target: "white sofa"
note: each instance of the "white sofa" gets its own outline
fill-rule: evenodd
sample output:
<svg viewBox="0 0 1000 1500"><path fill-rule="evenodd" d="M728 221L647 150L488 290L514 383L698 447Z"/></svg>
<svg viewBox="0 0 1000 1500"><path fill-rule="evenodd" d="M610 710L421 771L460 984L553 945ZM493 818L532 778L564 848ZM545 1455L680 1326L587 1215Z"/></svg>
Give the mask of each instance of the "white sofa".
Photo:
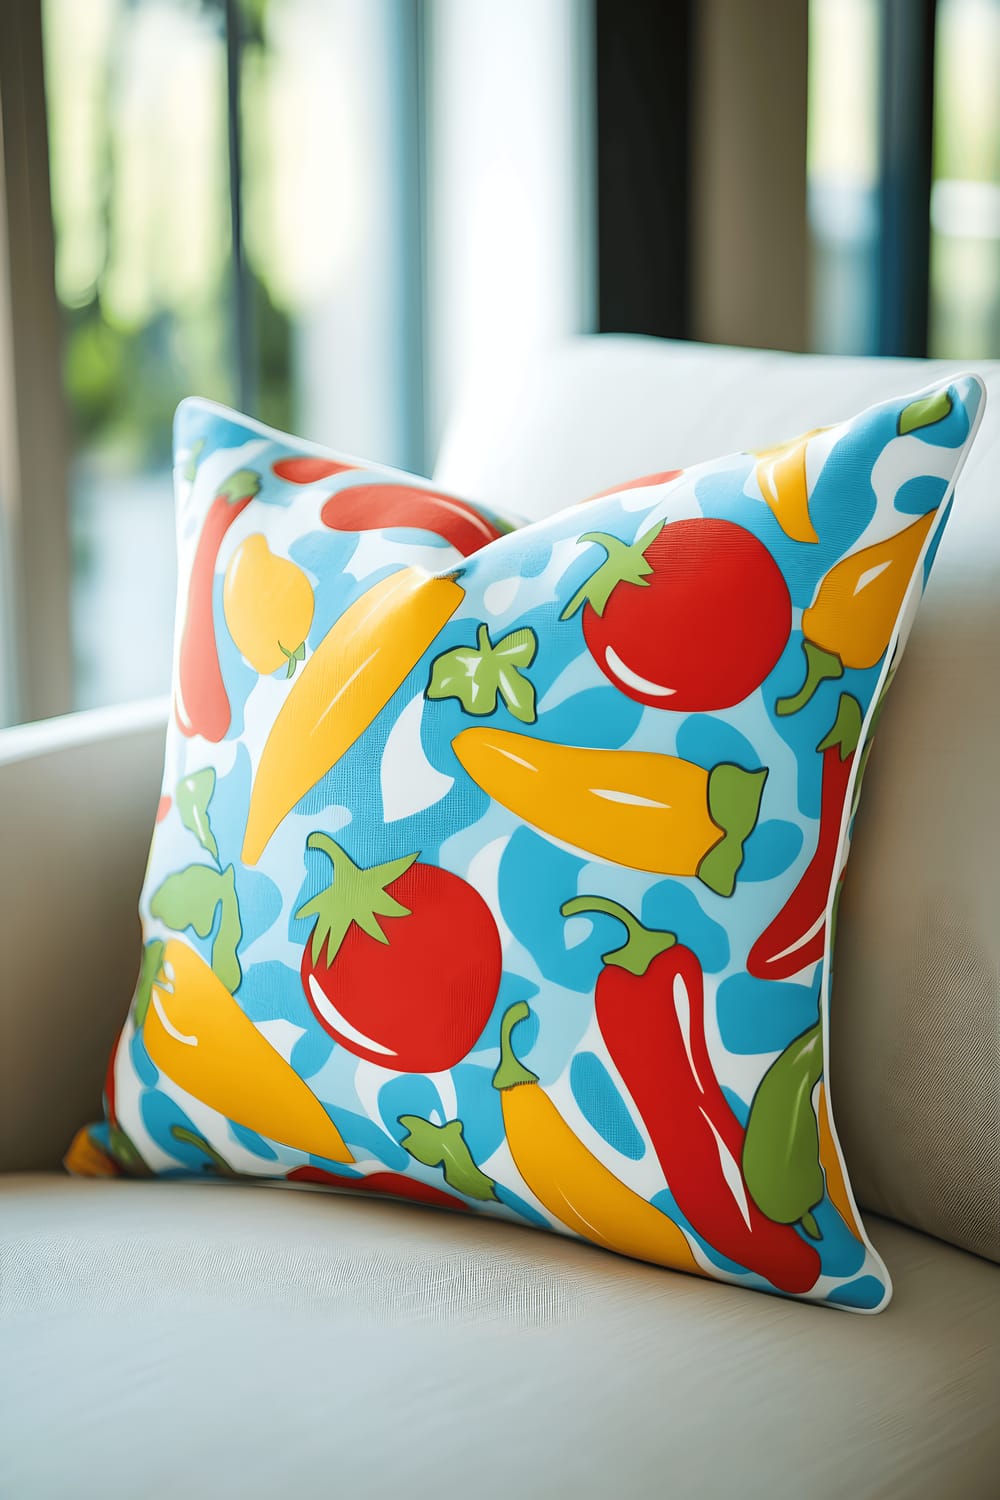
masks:
<svg viewBox="0 0 1000 1500"><path fill-rule="evenodd" d="M833 1094L852 1177L897 1289L887 1313L866 1319L668 1274L554 1237L407 1206L246 1185L81 1181L60 1174L59 1159L76 1126L98 1114L104 1061L131 995L139 938L135 907L158 790L166 702L78 715L0 734L0 1496L16 1500L143 1500L147 1497L483 1497L832 1497L985 1500L1000 1494L1000 874L1000 365L982 367L992 398L871 762L842 909L831 1030ZM468 396L446 439L436 477L444 485L538 516L619 480L786 437L932 379L928 365L779 355L619 338L579 340Z"/></svg>

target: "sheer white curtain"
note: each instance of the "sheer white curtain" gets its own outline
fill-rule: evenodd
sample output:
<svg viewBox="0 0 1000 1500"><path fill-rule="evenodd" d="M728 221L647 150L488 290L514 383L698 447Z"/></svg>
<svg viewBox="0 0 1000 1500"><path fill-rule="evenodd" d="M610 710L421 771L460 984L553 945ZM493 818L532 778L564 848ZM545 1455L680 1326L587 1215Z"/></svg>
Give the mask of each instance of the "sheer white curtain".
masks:
<svg viewBox="0 0 1000 1500"><path fill-rule="evenodd" d="M427 0L425 55L426 143L426 414L430 453L435 454L445 419L466 382L523 358L532 346L596 328L593 33L592 5L580 0Z"/></svg>

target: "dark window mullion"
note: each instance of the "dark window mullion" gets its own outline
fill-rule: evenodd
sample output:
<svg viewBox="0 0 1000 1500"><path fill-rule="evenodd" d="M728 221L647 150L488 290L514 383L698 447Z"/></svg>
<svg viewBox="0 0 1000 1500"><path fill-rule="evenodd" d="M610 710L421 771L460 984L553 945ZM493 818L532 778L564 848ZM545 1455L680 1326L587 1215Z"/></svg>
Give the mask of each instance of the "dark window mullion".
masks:
<svg viewBox="0 0 1000 1500"><path fill-rule="evenodd" d="M882 94L880 164L880 232L878 292L878 354L925 357L928 343L930 244L930 203L932 168L936 0L882 0Z"/></svg>
<svg viewBox="0 0 1000 1500"><path fill-rule="evenodd" d="M241 410L252 414L255 410L257 391L257 354L255 334L252 277L246 262L243 238L243 170L241 100L241 70L243 47L243 20L240 0L224 0L224 15L227 75L227 110L229 165L229 192L232 257L233 348L237 399Z"/></svg>
<svg viewBox="0 0 1000 1500"><path fill-rule="evenodd" d="M595 0L596 43L598 275L599 330L683 338L690 332L690 115L693 29L691 0Z"/></svg>

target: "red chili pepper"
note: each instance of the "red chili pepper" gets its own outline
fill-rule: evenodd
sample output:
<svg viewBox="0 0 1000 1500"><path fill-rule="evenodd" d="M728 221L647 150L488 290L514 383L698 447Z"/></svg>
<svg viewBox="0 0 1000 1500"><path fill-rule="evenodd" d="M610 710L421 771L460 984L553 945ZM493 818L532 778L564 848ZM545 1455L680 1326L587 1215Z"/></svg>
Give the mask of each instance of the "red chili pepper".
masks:
<svg viewBox="0 0 1000 1500"><path fill-rule="evenodd" d="M213 596L216 561L224 536L237 517L260 490L260 475L244 468L232 474L219 489L207 513L198 542L191 571L186 616L180 644L175 716L182 733L188 736L200 735L211 742L221 741L227 733L231 720L231 710L219 662L214 622Z"/></svg>
<svg viewBox="0 0 1000 1500"><path fill-rule="evenodd" d="M321 519L327 527L338 531L361 532L393 527L409 527L432 532L447 541L465 557L504 534L494 521L470 504L450 496L410 486L379 483L352 486L336 493L322 506Z"/></svg>
<svg viewBox="0 0 1000 1500"><path fill-rule="evenodd" d="M790 977L823 957L826 932L826 909L836 869L847 792L864 718L859 704L853 695L841 694L834 724L816 748L823 756L819 837L815 854L788 901L751 948L747 963L748 972L759 979L778 980Z"/></svg>
<svg viewBox="0 0 1000 1500"><path fill-rule="evenodd" d="M119 1035L112 1049L107 1065L104 1083L104 1092L105 1112L108 1122L113 1126L117 1125L115 1067L121 1039Z"/></svg>
<svg viewBox="0 0 1000 1500"><path fill-rule="evenodd" d="M469 1206L446 1192L413 1178L387 1171L374 1173L358 1178L341 1177L319 1168L307 1166L295 1169L288 1174L288 1180L315 1184L342 1189L353 1189L403 1198L425 1205L468 1212Z"/></svg>
<svg viewBox="0 0 1000 1500"><path fill-rule="evenodd" d="M670 933L647 929L623 906L598 896L580 896L562 905L564 917L598 911L622 920L629 936L623 946L605 954L595 993L596 1016L605 1044L644 1123L674 1199L693 1228L722 1255L768 1279L779 1290L799 1294L812 1289L822 1269L818 1253L791 1226L771 1221L758 1209L747 1190L741 1166L745 1132L730 1107L714 1074L705 1039L703 974L697 957Z"/></svg>
<svg viewBox="0 0 1000 1500"><path fill-rule="evenodd" d="M679 469L655 473L639 477L597 493L578 503L586 504L592 501L625 492L637 488L654 486L668 483L681 476L684 471Z"/></svg>
<svg viewBox="0 0 1000 1500"><path fill-rule="evenodd" d="M272 466L273 473L279 478L295 484L306 485L359 467L355 464L310 456L297 456L276 461Z"/></svg>

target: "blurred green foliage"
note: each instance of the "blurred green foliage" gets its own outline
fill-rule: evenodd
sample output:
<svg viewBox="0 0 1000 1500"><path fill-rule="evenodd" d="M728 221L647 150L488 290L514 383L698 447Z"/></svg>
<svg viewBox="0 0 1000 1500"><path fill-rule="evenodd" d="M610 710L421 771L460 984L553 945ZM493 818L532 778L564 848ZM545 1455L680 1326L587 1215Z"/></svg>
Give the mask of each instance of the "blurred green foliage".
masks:
<svg viewBox="0 0 1000 1500"><path fill-rule="evenodd" d="M191 393L238 405L236 299L231 255L224 4L215 0L45 0L46 85L59 296L64 310L64 378L77 452L116 472L169 468L172 418L178 401ZM247 267L255 387L254 414L277 427L293 426L290 368L291 323L252 268ZM246 55L263 51L267 0L243 0L242 40Z"/></svg>

